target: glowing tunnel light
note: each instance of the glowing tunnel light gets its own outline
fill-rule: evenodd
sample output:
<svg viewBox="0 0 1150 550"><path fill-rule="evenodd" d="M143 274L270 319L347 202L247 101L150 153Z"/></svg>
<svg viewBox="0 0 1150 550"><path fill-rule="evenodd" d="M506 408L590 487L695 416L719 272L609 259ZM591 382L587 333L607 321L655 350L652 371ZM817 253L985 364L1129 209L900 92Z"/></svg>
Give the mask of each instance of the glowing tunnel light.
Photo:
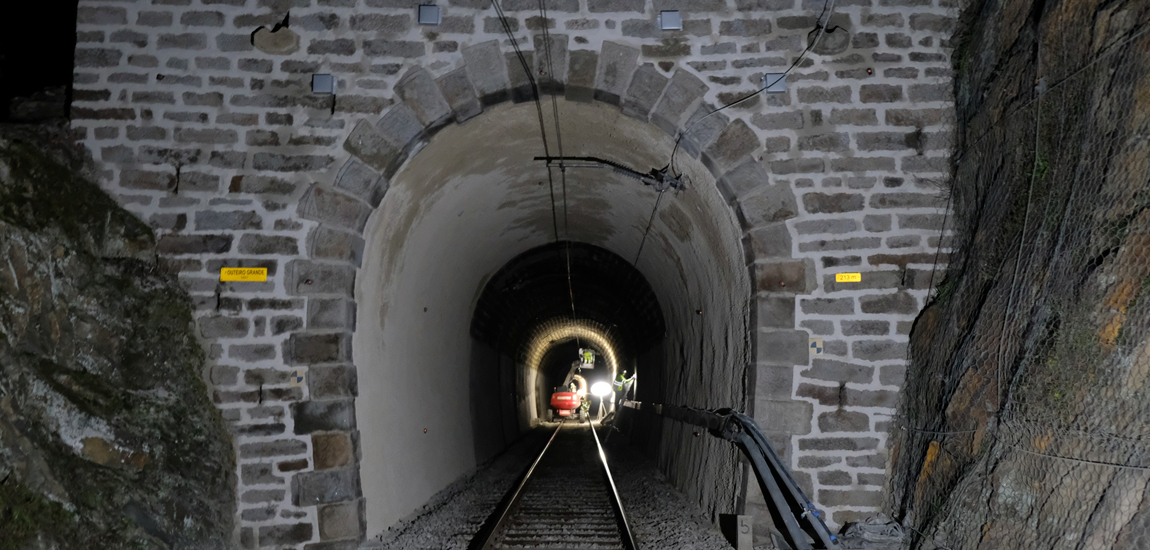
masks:
<svg viewBox="0 0 1150 550"><path fill-rule="evenodd" d="M593 384L591 390L592 394L601 398L608 396L612 391L611 385L605 382L598 382Z"/></svg>

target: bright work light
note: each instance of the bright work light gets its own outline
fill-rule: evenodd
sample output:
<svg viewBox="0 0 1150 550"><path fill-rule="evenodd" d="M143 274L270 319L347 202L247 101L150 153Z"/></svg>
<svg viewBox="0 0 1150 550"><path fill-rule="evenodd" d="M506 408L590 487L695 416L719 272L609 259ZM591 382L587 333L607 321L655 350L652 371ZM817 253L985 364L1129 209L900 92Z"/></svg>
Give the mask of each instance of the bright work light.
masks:
<svg viewBox="0 0 1150 550"><path fill-rule="evenodd" d="M609 395L612 391L610 384L603 382L598 382L593 384L591 390L592 394L601 398Z"/></svg>

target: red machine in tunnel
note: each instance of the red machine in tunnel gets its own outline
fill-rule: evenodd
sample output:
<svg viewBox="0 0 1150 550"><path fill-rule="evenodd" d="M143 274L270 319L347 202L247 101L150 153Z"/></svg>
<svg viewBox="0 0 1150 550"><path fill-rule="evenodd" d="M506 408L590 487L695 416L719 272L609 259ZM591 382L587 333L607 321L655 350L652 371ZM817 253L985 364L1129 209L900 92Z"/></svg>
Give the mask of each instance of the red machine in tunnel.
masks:
<svg viewBox="0 0 1150 550"><path fill-rule="evenodd" d="M583 368L594 368L595 357L593 350L580 348L579 353L579 360L572 363L571 369L564 381L562 388L575 391L557 391L552 394L550 403L552 420L556 417L564 418L578 415L585 419L587 413L583 410L582 406L587 394L587 382L580 374Z"/></svg>
<svg viewBox="0 0 1150 550"><path fill-rule="evenodd" d="M552 394L550 403L555 415L559 417L567 417L575 415L580 410L582 402L582 398L577 392L556 392Z"/></svg>

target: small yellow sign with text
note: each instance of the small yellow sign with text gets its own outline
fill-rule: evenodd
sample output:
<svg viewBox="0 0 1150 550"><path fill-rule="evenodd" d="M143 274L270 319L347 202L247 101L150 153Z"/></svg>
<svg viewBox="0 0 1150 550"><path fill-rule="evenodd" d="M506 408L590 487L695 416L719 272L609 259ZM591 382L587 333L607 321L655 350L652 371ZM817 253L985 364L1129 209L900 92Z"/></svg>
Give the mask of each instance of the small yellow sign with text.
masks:
<svg viewBox="0 0 1150 550"><path fill-rule="evenodd" d="M835 282L861 282L862 278L860 273L837 273L835 276Z"/></svg>
<svg viewBox="0 0 1150 550"><path fill-rule="evenodd" d="M220 276L220 281L262 282L267 281L267 268L233 268L225 267L221 269Z"/></svg>

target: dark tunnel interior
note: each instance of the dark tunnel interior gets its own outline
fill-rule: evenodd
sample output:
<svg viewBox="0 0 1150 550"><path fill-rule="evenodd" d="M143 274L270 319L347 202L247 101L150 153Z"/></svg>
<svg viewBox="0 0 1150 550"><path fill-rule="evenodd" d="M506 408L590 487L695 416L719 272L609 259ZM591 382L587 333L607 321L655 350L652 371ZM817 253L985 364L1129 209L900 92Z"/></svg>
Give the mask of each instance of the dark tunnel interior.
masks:
<svg viewBox="0 0 1150 550"><path fill-rule="evenodd" d="M583 243L559 242L536 247L511 259L486 283L476 305L470 329L473 340L471 375L472 404L478 411L494 406L501 412L499 418L478 414L472 416L477 459L483 460L519 437L521 420L545 419L551 393L567 376L581 346L596 350L596 368L583 372L589 383L613 379L618 370L641 371L640 358L666 335L662 309L648 281L626 259L603 248Z"/></svg>

